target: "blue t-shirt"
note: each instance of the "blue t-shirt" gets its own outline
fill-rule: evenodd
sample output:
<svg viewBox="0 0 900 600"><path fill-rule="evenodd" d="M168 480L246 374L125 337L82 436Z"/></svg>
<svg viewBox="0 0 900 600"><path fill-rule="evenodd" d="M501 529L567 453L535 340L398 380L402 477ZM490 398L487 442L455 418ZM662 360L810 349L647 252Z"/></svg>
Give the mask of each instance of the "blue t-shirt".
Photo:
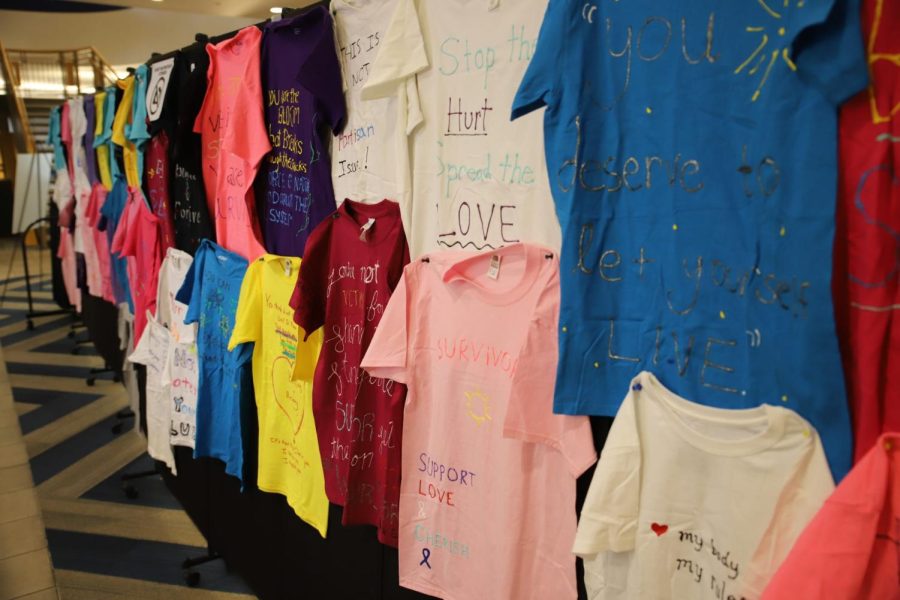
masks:
<svg viewBox="0 0 900 600"><path fill-rule="evenodd" d="M149 73L149 68L145 63L135 68L134 93L132 99L132 120L130 125L126 125L125 135L136 147L137 165L139 176L143 179L144 167L144 146L151 137L147 124L146 98Z"/></svg>
<svg viewBox="0 0 900 600"><path fill-rule="evenodd" d="M240 345L231 352L226 349L234 327L239 293L248 262L245 258L227 250L209 240L202 240L181 288L176 295L177 300L187 305L185 324L198 323L197 348L199 364L198 395L196 413L196 435L194 457L209 456L224 461L226 473L243 480L242 414L246 419L247 407L252 402L252 383L250 369L253 347L252 343Z"/></svg>
<svg viewBox="0 0 900 600"><path fill-rule="evenodd" d="M125 207L128 197L128 187L123 174L117 172L114 177L112 189L107 196L100 210L101 217L98 222L98 230L106 232L108 244L111 246ZM114 296L117 304L127 303L132 314L134 314L135 310L130 290L127 269L127 259L116 252L110 252L111 283Z"/></svg>
<svg viewBox="0 0 900 600"><path fill-rule="evenodd" d="M738 409L765 403L792 408L811 421L822 436L832 470L839 479L851 466L851 433L829 288L836 190L837 104L864 87L867 75L858 20L858 0L799 0L742 2L631 0L550 0L535 53L514 100L513 119L545 105L545 149L551 188L563 234L561 278L560 348L555 403L558 413L614 415L632 378L642 370L653 371L667 387L693 401Z"/></svg>
<svg viewBox="0 0 900 600"><path fill-rule="evenodd" d="M47 141L53 147L54 157L53 167L58 171L67 169L66 158L63 145L61 138L61 107L57 106L51 109Z"/></svg>

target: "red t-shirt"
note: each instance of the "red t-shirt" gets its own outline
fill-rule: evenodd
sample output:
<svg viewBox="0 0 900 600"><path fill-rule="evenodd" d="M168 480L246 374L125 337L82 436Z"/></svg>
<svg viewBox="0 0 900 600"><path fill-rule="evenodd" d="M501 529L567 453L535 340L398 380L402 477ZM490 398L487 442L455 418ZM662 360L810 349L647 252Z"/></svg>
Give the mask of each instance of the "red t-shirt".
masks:
<svg viewBox="0 0 900 600"><path fill-rule="evenodd" d="M162 244L165 248L174 247L174 223L169 194L169 138L164 130L153 137L146 146L145 155L145 175L144 179L151 210L160 220L160 232Z"/></svg>
<svg viewBox="0 0 900 600"><path fill-rule="evenodd" d="M863 31L869 53L870 87L842 106L840 122L840 182L835 241L833 287L835 311L855 432L855 460L859 460L872 446L881 432L900 431L900 263L900 102L900 36L896 35L896 24L900 22L900 3L880 0L865 0L862 13Z"/></svg>
<svg viewBox="0 0 900 600"><path fill-rule="evenodd" d="M346 200L339 209L315 228L307 241L296 287L291 300L295 320L308 334L324 326L323 345L314 374L313 409L325 477L326 494L331 502L344 506L342 524L372 524L378 528L378 540L397 547L402 423L406 386L389 380L371 377L360 368L360 364L378 325L385 307L409 260L409 250L401 222L398 203L386 200L370 205Z"/></svg>

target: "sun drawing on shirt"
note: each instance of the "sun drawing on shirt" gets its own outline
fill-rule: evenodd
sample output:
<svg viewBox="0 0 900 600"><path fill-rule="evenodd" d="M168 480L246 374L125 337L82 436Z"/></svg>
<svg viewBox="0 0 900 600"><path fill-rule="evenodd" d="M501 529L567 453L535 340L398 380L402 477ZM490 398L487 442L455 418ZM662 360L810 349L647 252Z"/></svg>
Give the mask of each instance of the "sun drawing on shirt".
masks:
<svg viewBox="0 0 900 600"><path fill-rule="evenodd" d="M480 390L470 391L464 392L466 399L466 409L468 416L474 420L479 427L487 421L493 420L490 413L490 397ZM479 405L476 409L474 405L477 400Z"/></svg>
<svg viewBox="0 0 900 600"><path fill-rule="evenodd" d="M791 39L786 36L787 32L782 20L784 10L790 8L791 0L782 0L783 6L779 7L778 2L771 0L756 0L759 5L769 18L769 23L765 25L746 26L745 31L759 36L759 40L753 51L734 71L735 76L745 72L750 77L760 77L751 99L752 103L757 101L776 63L782 63L794 72L798 69L790 57L788 44L784 41ZM796 0L795 4L796 8L803 8L806 0Z"/></svg>

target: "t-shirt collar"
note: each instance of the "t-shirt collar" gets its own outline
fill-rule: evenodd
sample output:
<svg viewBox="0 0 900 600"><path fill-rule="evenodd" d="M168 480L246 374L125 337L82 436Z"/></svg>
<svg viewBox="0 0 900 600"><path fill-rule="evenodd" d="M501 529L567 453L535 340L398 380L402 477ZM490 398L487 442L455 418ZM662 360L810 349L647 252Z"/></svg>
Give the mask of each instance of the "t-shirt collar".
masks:
<svg viewBox="0 0 900 600"><path fill-rule="evenodd" d="M518 242L496 249L487 249L468 255L464 255L459 259L446 264L441 273L441 279L446 284L457 282L469 285L476 289L486 302L494 304L509 304L521 298L531 289L541 270L541 266L544 255L552 257L546 250L534 245ZM510 289L500 292L495 292L481 282L481 277L469 277L466 272L466 267L479 262L489 263L492 256L504 257L524 255L526 263L524 271L516 285ZM485 278L487 272L485 267Z"/></svg>

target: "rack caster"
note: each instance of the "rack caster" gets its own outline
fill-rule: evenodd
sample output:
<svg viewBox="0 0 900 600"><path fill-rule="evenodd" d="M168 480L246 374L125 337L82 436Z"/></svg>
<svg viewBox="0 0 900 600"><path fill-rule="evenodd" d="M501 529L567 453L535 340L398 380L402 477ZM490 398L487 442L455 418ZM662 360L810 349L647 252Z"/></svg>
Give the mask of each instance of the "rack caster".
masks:
<svg viewBox="0 0 900 600"><path fill-rule="evenodd" d="M26 325L27 330L29 331L33 331L35 327L34 322L30 319L28 319Z"/></svg>
<svg viewBox="0 0 900 600"><path fill-rule="evenodd" d="M129 484L123 484L122 489L125 495L129 499L135 499L139 496L139 492L133 485Z"/></svg>
<svg viewBox="0 0 900 600"><path fill-rule="evenodd" d="M185 571L183 574L184 581L186 586L193 588L198 586L200 582L201 576L199 572L193 571Z"/></svg>

